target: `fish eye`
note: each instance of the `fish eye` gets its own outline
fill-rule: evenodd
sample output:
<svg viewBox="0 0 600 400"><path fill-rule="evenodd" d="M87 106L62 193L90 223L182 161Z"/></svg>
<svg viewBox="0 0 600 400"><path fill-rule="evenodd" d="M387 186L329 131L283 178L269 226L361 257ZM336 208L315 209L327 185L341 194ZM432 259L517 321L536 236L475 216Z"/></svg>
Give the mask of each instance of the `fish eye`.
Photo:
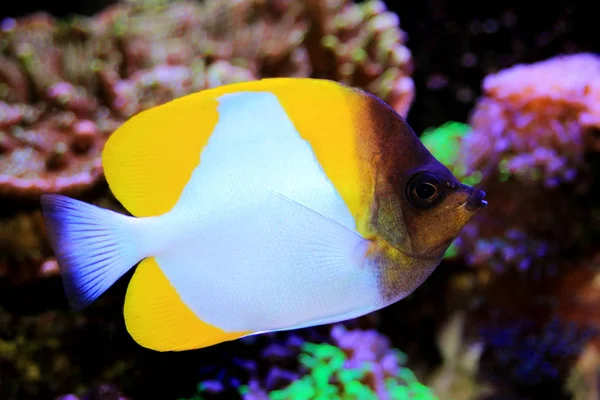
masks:
<svg viewBox="0 0 600 400"><path fill-rule="evenodd" d="M426 172L421 172L411 178L407 185L407 197L410 203L418 208L424 209L432 207L437 204L443 197L441 180L434 174Z"/></svg>

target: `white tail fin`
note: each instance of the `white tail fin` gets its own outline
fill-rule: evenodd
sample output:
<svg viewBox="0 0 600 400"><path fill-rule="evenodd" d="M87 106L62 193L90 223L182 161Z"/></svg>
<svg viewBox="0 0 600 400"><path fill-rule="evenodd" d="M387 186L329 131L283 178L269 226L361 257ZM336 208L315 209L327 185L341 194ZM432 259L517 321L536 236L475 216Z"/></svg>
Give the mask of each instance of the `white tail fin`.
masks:
<svg viewBox="0 0 600 400"><path fill-rule="evenodd" d="M45 221L50 241L59 263L66 295L73 308L82 309L94 301L120 278L125 273L144 257L138 245L134 227L136 219L60 195L42 195L41 202Z"/></svg>

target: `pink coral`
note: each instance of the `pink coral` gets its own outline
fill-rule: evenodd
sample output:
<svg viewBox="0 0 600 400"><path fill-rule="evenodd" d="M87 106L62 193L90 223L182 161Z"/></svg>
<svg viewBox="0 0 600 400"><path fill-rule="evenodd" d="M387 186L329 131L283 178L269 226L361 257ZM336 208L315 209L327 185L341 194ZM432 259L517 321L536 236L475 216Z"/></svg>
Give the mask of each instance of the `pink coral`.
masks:
<svg viewBox="0 0 600 400"><path fill-rule="evenodd" d="M525 270L538 265L552 273L562 259L584 256L587 251L595 248L600 227L600 208L594 197L599 171L594 160L599 153L600 111L598 107L600 96L600 57L589 54L568 55L529 65L520 65L487 77L483 82L484 95L479 101L471 117L472 132L463 138L462 161L470 173L476 172L482 176L481 185L486 191L491 207L464 230L459 242L469 256L469 262L474 265L486 266L491 265L500 271L512 266Z"/></svg>
<svg viewBox="0 0 600 400"><path fill-rule="evenodd" d="M596 134L600 128L600 57L590 54L579 54L570 56L564 56L529 65L519 65L484 78L483 87L485 96L480 100L471 118L471 122L474 132L465 139L466 164L473 170L499 165L501 172L527 182L540 180L545 187L553 188L563 182L572 182L579 174L587 169L585 157L587 151L600 151L600 142Z"/></svg>

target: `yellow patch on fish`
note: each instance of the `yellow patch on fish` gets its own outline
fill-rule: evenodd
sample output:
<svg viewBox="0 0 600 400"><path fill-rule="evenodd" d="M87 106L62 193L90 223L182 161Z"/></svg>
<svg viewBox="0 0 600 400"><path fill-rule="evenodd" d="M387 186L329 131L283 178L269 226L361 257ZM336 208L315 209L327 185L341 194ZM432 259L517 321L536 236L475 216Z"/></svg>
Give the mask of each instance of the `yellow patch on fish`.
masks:
<svg viewBox="0 0 600 400"><path fill-rule="evenodd" d="M130 282L125 298L124 313L127 330L139 345L160 351L169 350L182 350L200 348L241 337L250 334L250 332L238 332L228 333L219 328L201 321L182 301L161 270L154 258L147 258L141 262Z"/></svg>
<svg viewBox="0 0 600 400"><path fill-rule="evenodd" d="M217 111L217 101L209 97L199 101L193 97L185 97L137 114L115 131L108 140L102 154L104 171L111 190L115 196L129 212L138 217L144 217L160 215L169 211L177 201L193 170L199 163L201 152L211 135L219 117Z"/></svg>

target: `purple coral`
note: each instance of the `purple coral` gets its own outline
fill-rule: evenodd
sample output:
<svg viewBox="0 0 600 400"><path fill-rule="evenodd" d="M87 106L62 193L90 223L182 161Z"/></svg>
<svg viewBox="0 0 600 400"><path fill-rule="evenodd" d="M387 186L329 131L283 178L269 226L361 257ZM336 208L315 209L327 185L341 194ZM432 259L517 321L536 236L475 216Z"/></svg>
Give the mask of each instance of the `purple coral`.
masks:
<svg viewBox="0 0 600 400"><path fill-rule="evenodd" d="M486 190L491 206L462 233L459 242L472 265L484 266L490 264L496 269L503 270L512 267L524 270L537 266L552 272L560 258L578 257L597 246L600 229L600 207L594 199L599 173L596 160L599 154L600 110L598 106L600 97L600 57L590 54L558 57L530 65L519 65L487 77L483 82L484 95L479 101L470 119L473 130L463 140L461 162L467 167L467 174L476 172L482 176L481 185Z"/></svg>
<svg viewBox="0 0 600 400"><path fill-rule="evenodd" d="M473 169L483 169L489 165L498 165L500 175L505 174L525 183L539 184L543 187L553 188L563 183L573 182L580 173L586 172L586 152L600 150L600 142L595 134L600 128L600 58L592 53L558 57L531 65L519 65L486 77L483 83L484 96L476 106L470 121L474 132L465 139L465 162Z"/></svg>

